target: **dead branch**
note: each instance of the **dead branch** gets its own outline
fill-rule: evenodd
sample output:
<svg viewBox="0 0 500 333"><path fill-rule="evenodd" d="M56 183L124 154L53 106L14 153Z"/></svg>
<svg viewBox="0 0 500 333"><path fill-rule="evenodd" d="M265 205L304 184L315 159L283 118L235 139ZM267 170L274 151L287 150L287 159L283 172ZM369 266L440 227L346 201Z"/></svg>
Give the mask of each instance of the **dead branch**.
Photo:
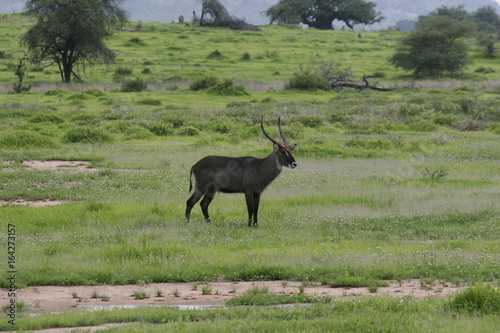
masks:
<svg viewBox="0 0 500 333"><path fill-rule="evenodd" d="M375 76L370 76L364 75L362 80L365 84L360 84L349 81L346 77L342 76L338 78L330 84L333 90L338 91L342 90L345 88L352 88L357 90L355 91L360 91L364 90L369 89L380 91L390 91L396 88L386 88L377 86L378 82L374 84L370 84L367 79Z"/></svg>

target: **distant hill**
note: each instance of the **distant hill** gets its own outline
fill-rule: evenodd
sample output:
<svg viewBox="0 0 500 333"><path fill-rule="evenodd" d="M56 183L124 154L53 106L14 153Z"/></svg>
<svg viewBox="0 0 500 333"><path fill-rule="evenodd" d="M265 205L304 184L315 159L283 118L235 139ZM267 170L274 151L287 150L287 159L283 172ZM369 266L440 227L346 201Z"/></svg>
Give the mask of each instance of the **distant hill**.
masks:
<svg viewBox="0 0 500 333"><path fill-rule="evenodd" d="M478 8L484 6L489 5L495 8L500 15L500 5L496 2L492 0L423 0L419 1L411 0L370 0L377 4L377 10L382 12L385 19L383 22L366 28L375 30L384 29L395 24L398 20L416 20L419 15L425 15L441 6L457 6L464 3L466 11L474 11ZM154 22L177 22L179 15L183 15L186 21L191 21L193 14L193 9L199 15L201 11L201 3L197 0L125 0L124 4L124 8L130 15L131 21ZM277 0L220 0L230 14L240 18L243 18L249 23L257 25L263 25L268 23L268 18L261 14L269 7L279 1ZM18 0L0 0L0 12L4 13L21 12L25 1Z"/></svg>

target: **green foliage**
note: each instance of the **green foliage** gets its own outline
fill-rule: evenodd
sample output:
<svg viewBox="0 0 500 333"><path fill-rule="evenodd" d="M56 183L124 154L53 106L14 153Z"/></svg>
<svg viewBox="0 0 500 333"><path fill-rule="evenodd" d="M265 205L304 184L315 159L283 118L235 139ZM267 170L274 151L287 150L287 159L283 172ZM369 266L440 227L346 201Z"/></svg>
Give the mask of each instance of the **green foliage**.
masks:
<svg viewBox="0 0 500 333"><path fill-rule="evenodd" d="M458 311L462 313L464 312L496 315L500 314L500 289L486 283L479 283L477 285L458 292L453 296L449 302L448 306L451 310Z"/></svg>
<svg viewBox="0 0 500 333"><path fill-rule="evenodd" d="M223 58L223 57L220 51L216 50L212 52L207 56L207 59L219 59Z"/></svg>
<svg viewBox="0 0 500 333"><path fill-rule="evenodd" d="M143 105L156 106L161 106L162 104L162 102L160 100L152 98L146 98L148 99L144 99L137 101L138 106L139 105Z"/></svg>
<svg viewBox="0 0 500 333"><path fill-rule="evenodd" d="M59 145L51 138L47 136L34 132L28 131L18 130L14 131L4 132L0 137L0 146L9 149L19 149L48 148L55 148Z"/></svg>
<svg viewBox="0 0 500 333"><path fill-rule="evenodd" d="M303 70L301 67L300 72L294 73L288 82L285 86L285 89L310 90L315 90L317 89L326 91L331 89L327 79L321 76L317 73L310 70Z"/></svg>
<svg viewBox="0 0 500 333"><path fill-rule="evenodd" d="M249 94L246 90L244 85L235 85L233 80L231 79L223 79L218 82L218 83L211 87L207 89L208 93L226 96L236 96L247 95Z"/></svg>
<svg viewBox="0 0 500 333"><path fill-rule="evenodd" d="M205 90L209 93L219 95L229 96L248 95L248 93L243 85L235 85L233 79L220 79L214 76L208 75L193 80L190 84L190 89L194 91Z"/></svg>
<svg viewBox="0 0 500 333"><path fill-rule="evenodd" d="M25 33L21 41L27 48L35 62L49 61L58 64L63 83L69 83L78 65L93 64L98 61L111 62L114 58L114 54L103 44L103 39L110 34L111 30L122 25L126 20L126 13L121 9L119 0L101 1L94 0L59 3L59 2L36 0L28 0L25 5L25 13L37 19L37 23ZM70 16L73 20L67 20ZM76 56L67 56L71 54Z"/></svg>
<svg viewBox="0 0 500 333"><path fill-rule="evenodd" d="M280 0L278 3L272 6L265 12L266 16L270 17L270 23L276 22L283 24L298 24L299 22L307 25L312 28L327 30L332 29L332 24L335 19L344 22L351 30L355 24L371 24L379 22L383 19L380 13L375 11L375 3L362 0L355 0L341 1L340 3L323 0L309 0L305 1L291 0Z"/></svg>
<svg viewBox="0 0 500 333"><path fill-rule="evenodd" d="M416 31L410 33L400 41L397 51L393 55L390 60L393 65L406 71L413 71L414 75L431 76L439 76L447 72L452 73L460 72L470 61L467 55L467 46L462 39L472 33L474 29L474 25L468 21L458 21L448 17L440 16L430 16L417 23Z"/></svg>
<svg viewBox="0 0 500 333"><path fill-rule="evenodd" d="M121 91L124 92L140 92L147 89L147 84L144 80L140 78L137 78L133 80L128 80L124 83L122 84Z"/></svg>
<svg viewBox="0 0 500 333"><path fill-rule="evenodd" d="M120 66L115 69L115 74L118 75L131 75L133 71L133 69L132 68L122 67Z"/></svg>
<svg viewBox="0 0 500 333"><path fill-rule="evenodd" d="M65 122L65 120L55 114L48 114L42 113L44 114L39 114L32 117L28 120L31 123L45 123L45 122L49 123L60 124Z"/></svg>
<svg viewBox="0 0 500 333"><path fill-rule="evenodd" d="M210 75L206 75L195 79L190 82L189 88L194 91L205 90L214 86L220 81L217 77Z"/></svg>
<svg viewBox="0 0 500 333"><path fill-rule="evenodd" d="M111 142L115 139L110 135L106 133L100 128L83 126L84 127L79 127L71 129L63 136L62 140L66 143L102 143Z"/></svg>

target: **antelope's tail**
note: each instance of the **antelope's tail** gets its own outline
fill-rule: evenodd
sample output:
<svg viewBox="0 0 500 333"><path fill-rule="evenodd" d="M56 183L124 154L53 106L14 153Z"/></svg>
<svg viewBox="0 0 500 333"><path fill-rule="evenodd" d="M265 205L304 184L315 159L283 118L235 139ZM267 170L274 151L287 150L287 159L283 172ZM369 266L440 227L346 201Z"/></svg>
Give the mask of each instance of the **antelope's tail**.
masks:
<svg viewBox="0 0 500 333"><path fill-rule="evenodd" d="M192 175L192 170L191 168L190 175L190 181L189 194L192 190L192 181L193 173Z"/></svg>

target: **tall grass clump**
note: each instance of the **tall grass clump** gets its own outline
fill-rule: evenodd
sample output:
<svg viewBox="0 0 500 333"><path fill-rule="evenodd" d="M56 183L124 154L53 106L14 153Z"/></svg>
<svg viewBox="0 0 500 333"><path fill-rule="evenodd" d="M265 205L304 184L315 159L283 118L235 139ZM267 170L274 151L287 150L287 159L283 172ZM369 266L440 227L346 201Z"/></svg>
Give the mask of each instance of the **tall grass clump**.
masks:
<svg viewBox="0 0 500 333"><path fill-rule="evenodd" d="M204 90L210 88L214 86L219 82L218 78L212 75L205 75L193 80L190 84L189 87L190 90L195 91Z"/></svg>
<svg viewBox="0 0 500 333"><path fill-rule="evenodd" d="M101 129L88 126L85 126L76 128L70 130L63 136L62 141L66 143L98 143L113 142L114 138L110 135L105 132Z"/></svg>
<svg viewBox="0 0 500 333"><path fill-rule="evenodd" d="M479 284L475 286L456 293L449 303L449 307L450 309L462 312L489 314L500 314L500 289L494 287L489 284L483 283L485 284Z"/></svg>
<svg viewBox="0 0 500 333"><path fill-rule="evenodd" d="M59 145L49 137L40 134L36 132L21 130L14 131L8 132L0 136L0 147L11 149L12 148L22 148L26 149L33 148L55 148Z"/></svg>
<svg viewBox="0 0 500 333"><path fill-rule="evenodd" d="M194 91L204 90L212 94L228 96L249 95L244 85L235 85L233 79L220 79L214 76L208 75L210 76L204 76L194 80L191 82L189 88Z"/></svg>
<svg viewBox="0 0 500 333"><path fill-rule="evenodd" d="M147 89L147 84L143 79L137 78L133 80L128 80L122 84L121 91L124 92L140 92Z"/></svg>
<svg viewBox="0 0 500 333"><path fill-rule="evenodd" d="M293 74L288 83L285 84L285 89L294 90L323 90L327 91L331 89L326 78L322 77L317 73L311 70L305 70L301 69L300 71Z"/></svg>

